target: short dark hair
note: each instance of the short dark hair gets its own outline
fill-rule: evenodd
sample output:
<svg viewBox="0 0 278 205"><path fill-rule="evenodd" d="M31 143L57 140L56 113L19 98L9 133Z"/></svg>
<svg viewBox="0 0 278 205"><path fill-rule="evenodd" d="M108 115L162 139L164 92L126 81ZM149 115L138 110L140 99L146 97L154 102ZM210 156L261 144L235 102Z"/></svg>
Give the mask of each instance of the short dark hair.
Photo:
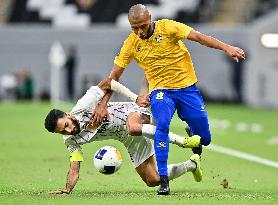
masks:
<svg viewBox="0 0 278 205"><path fill-rule="evenodd" d="M55 131L56 125L57 127L57 122L59 118L63 118L65 116L65 112L62 111L57 109L52 109L48 114L45 119L45 123L44 124L46 129L50 132L54 133Z"/></svg>

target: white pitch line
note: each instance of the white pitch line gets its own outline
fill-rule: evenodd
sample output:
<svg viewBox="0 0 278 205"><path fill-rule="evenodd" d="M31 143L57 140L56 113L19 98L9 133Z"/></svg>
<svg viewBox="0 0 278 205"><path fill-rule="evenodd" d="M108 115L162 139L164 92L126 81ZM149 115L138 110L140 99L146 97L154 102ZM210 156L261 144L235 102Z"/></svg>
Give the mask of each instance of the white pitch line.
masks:
<svg viewBox="0 0 278 205"><path fill-rule="evenodd" d="M212 144L204 148L211 150L228 155L236 157L250 161L251 161L268 166L276 168L278 168L278 162L273 161L259 157L249 154L235 150L228 148L223 147L218 145Z"/></svg>

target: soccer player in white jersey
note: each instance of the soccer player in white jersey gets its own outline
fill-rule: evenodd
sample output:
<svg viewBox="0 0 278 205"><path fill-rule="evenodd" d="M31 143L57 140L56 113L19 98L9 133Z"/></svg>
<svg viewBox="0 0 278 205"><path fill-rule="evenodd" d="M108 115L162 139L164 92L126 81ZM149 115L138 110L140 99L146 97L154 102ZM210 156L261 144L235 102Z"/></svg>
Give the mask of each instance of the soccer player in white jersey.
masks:
<svg viewBox="0 0 278 205"><path fill-rule="evenodd" d="M92 112L95 108L97 104L108 90L113 90L121 93L127 96L134 101L140 101L135 94L119 83L110 79L102 80L97 86L92 86L86 93L77 103L70 113L66 113L56 109L51 110L46 117L45 122L45 128L50 132L56 132L64 135L64 142L70 154L70 168L67 177L66 188L55 191L49 192L51 194L69 194L73 189L78 180L79 176L80 164L83 160L82 149L82 145L90 142L111 139L118 140L124 144L128 151L135 169L147 186L153 187L159 185L160 180L156 166L153 147L149 138L153 139L156 128L151 124L151 113L145 108L140 107L133 102L108 102L109 119L106 118L100 125L91 124ZM200 155L194 154L186 161L181 163L168 165L169 179L174 179L188 172L192 172L196 182L202 181L202 171L200 167ZM182 147L186 147L186 138L170 133L170 141Z"/></svg>

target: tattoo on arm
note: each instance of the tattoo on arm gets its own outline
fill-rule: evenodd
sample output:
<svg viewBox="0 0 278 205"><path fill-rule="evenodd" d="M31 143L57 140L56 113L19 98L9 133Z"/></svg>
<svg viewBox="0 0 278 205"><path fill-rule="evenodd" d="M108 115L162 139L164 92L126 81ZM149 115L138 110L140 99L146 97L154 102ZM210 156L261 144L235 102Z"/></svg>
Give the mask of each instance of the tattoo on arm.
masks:
<svg viewBox="0 0 278 205"><path fill-rule="evenodd" d="M67 176L66 190L69 192L71 192L77 182L79 178L80 162L71 162L70 165L70 169Z"/></svg>

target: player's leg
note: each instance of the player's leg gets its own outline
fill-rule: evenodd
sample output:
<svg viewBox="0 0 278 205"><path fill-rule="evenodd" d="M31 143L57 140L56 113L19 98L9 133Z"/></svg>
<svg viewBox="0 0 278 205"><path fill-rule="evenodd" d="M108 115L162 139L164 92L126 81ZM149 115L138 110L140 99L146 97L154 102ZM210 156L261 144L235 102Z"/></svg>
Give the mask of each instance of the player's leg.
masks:
<svg viewBox="0 0 278 205"><path fill-rule="evenodd" d="M202 145L200 140L200 145L197 147L192 148L192 150L194 154L198 154L201 155L202 153ZM190 138L194 136L194 135L192 130L189 126L188 124L185 128L185 130L187 134ZM198 136L200 135L194 134Z"/></svg>
<svg viewBox="0 0 278 205"><path fill-rule="evenodd" d="M133 136L140 136L142 135L148 138L153 140L156 130L156 126L150 124L149 125L151 116L147 115L143 113L138 112L134 112L129 114L126 124L128 133ZM175 144L181 147L184 147L184 142L185 138L171 132L169 132L169 139L170 143Z"/></svg>
<svg viewBox="0 0 278 205"><path fill-rule="evenodd" d="M145 182L147 186L151 187L158 186L160 181L160 177L159 177L155 160L154 155L153 155L150 157L137 167L135 169L136 171L144 182Z"/></svg>
<svg viewBox="0 0 278 205"><path fill-rule="evenodd" d="M142 127L142 135L150 139L154 139L154 135L156 130L156 126L149 124L143 124ZM179 146L179 147L183 147L184 149L184 142L186 139L187 138L183 137L171 132L170 131L168 135L169 137L169 141L171 144L175 144Z"/></svg>
<svg viewBox="0 0 278 205"><path fill-rule="evenodd" d="M201 154L201 145L208 145L210 142L211 135L210 134L207 114L204 103L203 99L197 87L197 86L194 85L187 88L183 89L179 93L177 103L178 116L179 116L181 120L186 121L189 127L187 131L191 137L199 136L200 138L200 146L196 146L198 147L192 149L194 153Z"/></svg>
<svg viewBox="0 0 278 205"><path fill-rule="evenodd" d="M192 155L189 160L186 161L181 163L175 164L171 164L167 166L168 170L168 176L169 180L172 180L177 178L181 176L187 172L192 172L196 181L199 182L202 180L202 171L200 167L200 160L199 155ZM160 183L160 178L158 173L154 155L150 157L137 167L135 168L137 173L138 173L141 178L146 184L147 186L151 187L158 186Z"/></svg>
<svg viewBox="0 0 278 205"><path fill-rule="evenodd" d="M158 171L160 178L160 186L158 190L158 194L162 195L166 195L170 193L167 166L169 147L169 129L170 123L175 111L175 105L170 96L167 96L167 91L161 90L154 90L150 96L151 107L152 109L152 113L156 123L156 130L154 138L154 148L156 156Z"/></svg>
<svg viewBox="0 0 278 205"><path fill-rule="evenodd" d="M197 135L201 136L201 144L206 146L210 144L211 140L211 134L210 132L208 118L206 117L199 117L197 118L192 118L186 119L186 121L190 129L190 133L193 135Z"/></svg>
<svg viewBox="0 0 278 205"><path fill-rule="evenodd" d="M131 136L127 136L127 138L124 143L127 149L130 156L132 162L137 172L140 176L147 186L153 187L160 184L160 180L154 155L154 150L150 139L143 137L137 137L135 138ZM182 175L187 172L192 172L196 181L200 181L201 179L200 157L197 155L192 155L189 160L185 162L176 164L172 164L167 166L168 172L168 176L170 180L174 179Z"/></svg>

